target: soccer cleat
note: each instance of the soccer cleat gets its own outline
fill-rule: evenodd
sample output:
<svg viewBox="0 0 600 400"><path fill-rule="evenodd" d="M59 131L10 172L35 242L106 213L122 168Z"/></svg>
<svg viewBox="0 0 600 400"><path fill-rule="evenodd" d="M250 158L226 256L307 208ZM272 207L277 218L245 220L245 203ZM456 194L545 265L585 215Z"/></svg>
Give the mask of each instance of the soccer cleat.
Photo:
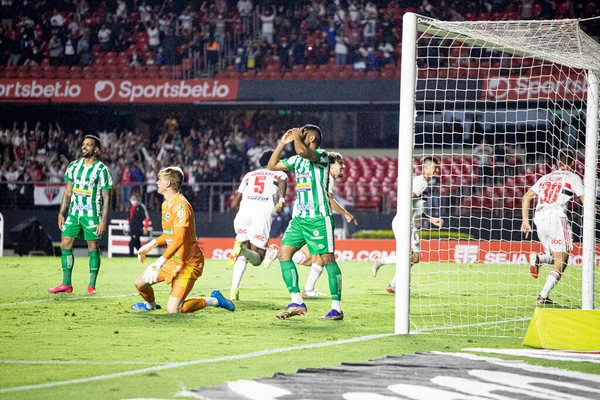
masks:
<svg viewBox="0 0 600 400"><path fill-rule="evenodd" d="M138 302L133 304L131 307L132 310L139 311L149 311L157 309L161 309L161 305L157 304L153 307L152 305L144 301L140 302Z"/></svg>
<svg viewBox="0 0 600 400"><path fill-rule="evenodd" d="M232 267L235 263L240 254L242 246L242 242L235 240L233 248L228 260L228 265Z"/></svg>
<svg viewBox="0 0 600 400"><path fill-rule="evenodd" d="M327 297L327 295L315 289L307 291L306 290L302 292L302 297Z"/></svg>
<svg viewBox="0 0 600 400"><path fill-rule="evenodd" d="M543 304L548 305L557 304L557 303L553 301L548 297L544 298L540 296L542 295L538 295L536 302L538 304Z"/></svg>
<svg viewBox="0 0 600 400"><path fill-rule="evenodd" d="M276 259L277 259L279 251L279 247L275 244L272 244L267 248L264 260L263 265L265 269L269 268L272 262Z"/></svg>
<svg viewBox="0 0 600 400"><path fill-rule="evenodd" d="M239 300L239 290L231 290L229 299L232 301Z"/></svg>
<svg viewBox="0 0 600 400"><path fill-rule="evenodd" d="M382 265L381 261L379 257L380 256L375 256L373 260L372 269L372 270L373 277L376 277L379 269Z"/></svg>
<svg viewBox="0 0 600 400"><path fill-rule="evenodd" d="M224 308L228 310L229 311L235 311L235 305L229 300L224 297L218 290L214 290L211 294L211 298L212 297L216 299L218 303L216 307L220 308Z"/></svg>
<svg viewBox="0 0 600 400"><path fill-rule="evenodd" d="M343 320L344 316L343 312L338 311L334 309L331 309L327 314L319 318L319 320Z"/></svg>
<svg viewBox="0 0 600 400"><path fill-rule="evenodd" d="M91 295L96 294L96 291L94 286L88 286L86 293L87 295Z"/></svg>
<svg viewBox="0 0 600 400"><path fill-rule="evenodd" d="M530 272L531 276L535 279L538 279L539 275L539 258L537 254L535 253L530 253L529 257L530 265Z"/></svg>
<svg viewBox="0 0 600 400"><path fill-rule="evenodd" d="M73 289L72 285L67 285L61 284L56 287L49 289L48 290L49 293L55 294L64 292L65 293L70 293L74 290Z"/></svg>
<svg viewBox="0 0 600 400"><path fill-rule="evenodd" d="M390 285L389 284L386 290L388 293L395 293L395 289Z"/></svg>
<svg viewBox="0 0 600 400"><path fill-rule="evenodd" d="M307 308L305 304L305 303L298 304L296 303L290 303L283 311L275 316L279 319L287 319L293 316L297 316L305 314L307 312Z"/></svg>

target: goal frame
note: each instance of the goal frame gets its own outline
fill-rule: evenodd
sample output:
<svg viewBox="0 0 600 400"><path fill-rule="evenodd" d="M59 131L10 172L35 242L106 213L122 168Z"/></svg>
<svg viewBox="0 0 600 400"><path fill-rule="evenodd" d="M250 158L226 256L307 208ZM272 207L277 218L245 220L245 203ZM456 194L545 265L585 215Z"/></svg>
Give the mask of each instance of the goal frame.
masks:
<svg viewBox="0 0 600 400"><path fill-rule="evenodd" d="M403 17L403 24L400 95L398 156L398 182L404 182L409 185L398 185L397 202L397 214L392 226L396 240L396 252L397 256L396 271L397 282L395 300L395 334L408 334L410 330L410 250L411 230L410 225L401 221L411 221L412 203L413 154L416 111L417 57L417 38L419 30L419 21L433 20L413 13L406 13ZM598 70L586 69L588 87L586 105L586 132L584 186L583 225L582 302L581 308L585 310L594 310L595 229L597 156L598 134L598 103L599 99L598 82ZM514 54L533 56L516 50ZM506 52L510 52L510 48L505 48Z"/></svg>

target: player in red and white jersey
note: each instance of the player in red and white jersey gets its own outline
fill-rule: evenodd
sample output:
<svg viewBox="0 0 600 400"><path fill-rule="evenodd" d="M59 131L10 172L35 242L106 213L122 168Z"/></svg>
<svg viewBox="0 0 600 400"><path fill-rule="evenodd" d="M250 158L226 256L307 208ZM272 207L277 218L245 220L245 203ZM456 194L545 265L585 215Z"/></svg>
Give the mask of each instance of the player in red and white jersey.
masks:
<svg viewBox="0 0 600 400"><path fill-rule="evenodd" d="M539 264L553 264L554 268L549 273L545 284L537 299L537 304L555 304L548 296L550 292L561 278L566 268L569 255L573 248L571 226L566 215L566 206L573 196L579 197L583 204L584 187L581 178L571 171L574 164L573 150L561 149L557 157L557 165L558 169L540 178L523 197L522 208L522 220L521 230L527 238L532 229L529 223L529 214L531 198L538 197L538 201L535 211L534 221L540 241L544 248L545 254L530 253L530 273L535 279L539 278Z"/></svg>
<svg viewBox="0 0 600 400"><path fill-rule="evenodd" d="M255 266L260 265L263 260L269 237L273 214L281 212L283 208L287 186L287 173L280 171L271 171L265 168L274 150L265 150L259 160L259 164L262 168L249 172L244 176L231 205L233 209L239 209L234 221L234 226L236 237L232 254L229 260L229 265L234 265L230 299L239 300L239 286L248 262Z"/></svg>
<svg viewBox="0 0 600 400"><path fill-rule="evenodd" d="M443 219L430 216L425 213L425 201L423 198L428 184L434 176L439 176L439 163L438 159L432 156L427 156L422 159L422 164L423 168L422 175L414 176L412 186L412 195L413 201L411 225L411 266L420 262L420 238L418 232L417 223L419 219L426 218L431 224L441 228L444 223ZM373 259L372 270L373 277L377 277L377 273L381 266L390 264L395 265L397 257L394 255L386 257L376 257ZM387 293L395 293L396 285L396 275L387 287Z"/></svg>

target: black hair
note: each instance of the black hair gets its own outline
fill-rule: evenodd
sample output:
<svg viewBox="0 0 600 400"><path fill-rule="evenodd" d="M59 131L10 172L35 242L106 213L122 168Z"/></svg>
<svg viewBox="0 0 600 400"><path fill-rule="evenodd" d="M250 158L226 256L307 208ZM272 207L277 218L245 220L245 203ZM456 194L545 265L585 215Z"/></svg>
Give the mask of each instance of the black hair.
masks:
<svg viewBox="0 0 600 400"><path fill-rule="evenodd" d="M300 128L304 131L305 130L309 130L318 133L317 138L317 144L320 145L323 139L323 135L321 130L317 125L311 124L307 124Z"/></svg>
<svg viewBox="0 0 600 400"><path fill-rule="evenodd" d="M272 149L268 149L264 151L258 161L259 165L262 167L266 167L272 154L273 154L273 150Z"/></svg>
<svg viewBox="0 0 600 400"><path fill-rule="evenodd" d="M84 136L84 140L87 139L91 139L95 141L95 144L97 148L101 148L101 142L99 137L94 135L89 134Z"/></svg>
<svg viewBox="0 0 600 400"><path fill-rule="evenodd" d="M426 156L421 159L421 164L425 164L427 162L434 163L438 165L439 165L439 161L436 157L432 156Z"/></svg>
<svg viewBox="0 0 600 400"><path fill-rule="evenodd" d="M559 150L557 157L557 163L565 166L569 166L569 167L573 164L574 160L574 154L573 150L564 148Z"/></svg>

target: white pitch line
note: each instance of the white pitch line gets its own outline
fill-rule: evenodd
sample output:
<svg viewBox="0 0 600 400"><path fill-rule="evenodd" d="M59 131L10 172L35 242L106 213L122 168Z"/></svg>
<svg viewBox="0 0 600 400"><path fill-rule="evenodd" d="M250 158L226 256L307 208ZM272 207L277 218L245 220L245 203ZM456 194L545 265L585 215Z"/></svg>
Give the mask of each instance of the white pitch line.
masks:
<svg viewBox="0 0 600 400"><path fill-rule="evenodd" d="M38 365L42 364L59 365L69 365L73 364L84 365L162 365L171 364L168 362L146 362L124 361L116 361L112 362L106 361L82 361L72 360L68 361L52 360L0 360L0 364L33 364Z"/></svg>
<svg viewBox="0 0 600 400"><path fill-rule="evenodd" d="M102 296L92 295L76 297L55 297L51 298L34 300L18 302L10 303L1 303L0 306L1 307L32 304L48 302L57 301L75 301L79 300L100 299L109 299L127 297L138 296L138 293L133 293L129 294L125 294L112 296Z"/></svg>
<svg viewBox="0 0 600 400"><path fill-rule="evenodd" d="M342 344L353 343L386 337L395 335L394 334L386 334L370 335L335 341L282 348L268 349L249 353L227 356L183 362L171 363L163 365L134 370L70 380L66 381L51 382L34 385L29 385L0 389L0 393L14 392L54 387L117 378L134 375L158 371L200 364L214 363L218 362L244 359L292 351L325 347Z"/></svg>

